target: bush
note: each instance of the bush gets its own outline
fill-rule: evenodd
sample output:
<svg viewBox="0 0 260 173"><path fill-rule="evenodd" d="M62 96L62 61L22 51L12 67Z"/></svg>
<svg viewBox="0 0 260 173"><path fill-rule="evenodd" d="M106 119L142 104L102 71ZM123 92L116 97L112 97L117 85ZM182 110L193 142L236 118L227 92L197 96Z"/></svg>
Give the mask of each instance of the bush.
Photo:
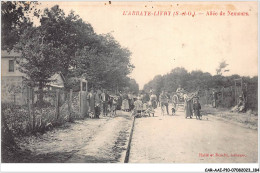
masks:
<svg viewBox="0 0 260 173"><path fill-rule="evenodd" d="M14 135L18 135L28 133L30 130L30 121L29 113L27 108L23 106L19 106L11 104L2 104L2 114L4 114L6 118L6 123L10 130Z"/></svg>

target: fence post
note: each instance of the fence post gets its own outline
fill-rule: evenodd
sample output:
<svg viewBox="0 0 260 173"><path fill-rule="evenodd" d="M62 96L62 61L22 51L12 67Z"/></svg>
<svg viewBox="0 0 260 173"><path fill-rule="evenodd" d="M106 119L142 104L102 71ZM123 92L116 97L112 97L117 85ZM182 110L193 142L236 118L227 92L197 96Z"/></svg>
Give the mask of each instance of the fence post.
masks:
<svg viewBox="0 0 260 173"><path fill-rule="evenodd" d="M27 102L28 106L29 118L29 126L31 129L32 125L31 114L31 110L30 97L31 94L30 93L31 91L29 85L27 88Z"/></svg>
<svg viewBox="0 0 260 173"><path fill-rule="evenodd" d="M32 111L32 119L33 117L32 122L32 128L34 131L35 127L35 118L34 105L34 88L31 88L31 92L32 102L32 109L31 107Z"/></svg>
<svg viewBox="0 0 260 173"><path fill-rule="evenodd" d="M208 92L209 91L205 90L206 94L206 105L208 105Z"/></svg>
<svg viewBox="0 0 260 173"><path fill-rule="evenodd" d="M58 120L59 116L59 89L57 89L56 92L56 102L55 106L56 110L56 117Z"/></svg>
<svg viewBox="0 0 260 173"><path fill-rule="evenodd" d="M237 91L236 82L235 80L235 85L234 89L235 93L234 92L235 96L235 106L237 103L237 97L236 99L237 95Z"/></svg>
<svg viewBox="0 0 260 173"><path fill-rule="evenodd" d="M222 87L222 104L224 99L223 97L224 87Z"/></svg>
<svg viewBox="0 0 260 173"><path fill-rule="evenodd" d="M72 113L72 105L71 107L72 103L72 93L73 91L74 90L70 89L68 101L68 105L69 115L69 121L73 120L72 119L71 115Z"/></svg>

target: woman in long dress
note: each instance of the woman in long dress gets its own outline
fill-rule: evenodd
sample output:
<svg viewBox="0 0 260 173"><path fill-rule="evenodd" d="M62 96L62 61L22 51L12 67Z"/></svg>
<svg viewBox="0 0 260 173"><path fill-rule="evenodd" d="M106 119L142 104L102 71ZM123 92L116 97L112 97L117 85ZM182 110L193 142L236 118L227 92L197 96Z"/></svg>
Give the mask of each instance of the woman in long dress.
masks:
<svg viewBox="0 0 260 173"><path fill-rule="evenodd" d="M118 97L117 104L117 110L121 110L122 108L122 97L121 93L119 94L117 94L117 99Z"/></svg>
<svg viewBox="0 0 260 173"><path fill-rule="evenodd" d="M188 117L192 118L192 97L189 97L186 93L184 96L184 101L185 101L184 105L185 111L185 117L187 118Z"/></svg>
<svg viewBox="0 0 260 173"><path fill-rule="evenodd" d="M94 89L91 89L91 90L87 97L89 105L89 113L93 113L91 114L95 115L95 96Z"/></svg>
<svg viewBox="0 0 260 173"><path fill-rule="evenodd" d="M129 111L129 106L128 95L126 94L123 95L122 109L124 111Z"/></svg>
<svg viewBox="0 0 260 173"><path fill-rule="evenodd" d="M157 97L152 90L152 93L150 97L150 101L153 108L154 109L158 108L157 107Z"/></svg>
<svg viewBox="0 0 260 173"><path fill-rule="evenodd" d="M99 116L101 112L101 99L99 95L97 94L95 94L95 118L99 118Z"/></svg>
<svg viewBox="0 0 260 173"><path fill-rule="evenodd" d="M133 110L134 106L134 98L133 93L129 93L128 96L129 105L129 109L130 111Z"/></svg>

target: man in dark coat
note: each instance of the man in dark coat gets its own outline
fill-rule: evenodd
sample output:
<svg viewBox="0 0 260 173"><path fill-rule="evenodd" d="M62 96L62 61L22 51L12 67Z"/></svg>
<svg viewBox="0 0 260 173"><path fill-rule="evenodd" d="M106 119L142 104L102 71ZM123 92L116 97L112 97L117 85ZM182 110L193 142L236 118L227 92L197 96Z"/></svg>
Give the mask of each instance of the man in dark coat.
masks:
<svg viewBox="0 0 260 173"><path fill-rule="evenodd" d="M103 110L103 116L107 116L108 110L108 103L110 99L110 96L108 95L106 90L104 89L102 94L101 95L101 100L102 104L103 108L102 106Z"/></svg>
<svg viewBox="0 0 260 173"><path fill-rule="evenodd" d="M198 98L194 98L193 109L194 113L196 117L197 120L197 118L201 119L201 113L200 115L201 106L199 102Z"/></svg>

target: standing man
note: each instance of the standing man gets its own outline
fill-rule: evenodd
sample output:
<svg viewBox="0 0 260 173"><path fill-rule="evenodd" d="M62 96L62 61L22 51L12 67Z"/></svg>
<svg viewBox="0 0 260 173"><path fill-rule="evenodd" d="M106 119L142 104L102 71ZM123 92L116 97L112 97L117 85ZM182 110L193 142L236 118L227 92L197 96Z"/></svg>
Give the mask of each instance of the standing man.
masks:
<svg viewBox="0 0 260 173"><path fill-rule="evenodd" d="M102 107L103 105L102 109L103 107L103 116L107 116L108 107L108 103L110 99L110 96L108 95L106 90L104 89L103 88L103 93L101 95Z"/></svg>
<svg viewBox="0 0 260 173"><path fill-rule="evenodd" d="M154 93L153 90L150 97L151 106L152 104L153 109L156 109L157 107L157 97Z"/></svg>
<svg viewBox="0 0 260 173"><path fill-rule="evenodd" d="M96 92L95 97L95 118L99 118L100 112L101 114L101 107L100 109L101 105L101 98L100 97Z"/></svg>
<svg viewBox="0 0 260 173"><path fill-rule="evenodd" d="M95 115L95 95L94 90L92 87L91 90L89 94L88 93L87 98L89 106L89 114L92 114L91 116L89 117L93 118L93 116L92 115Z"/></svg>
<svg viewBox="0 0 260 173"><path fill-rule="evenodd" d="M161 107L165 106L166 107L167 115L169 115L168 106L169 99L167 95L166 95L164 90L163 90L159 97L159 100L161 104Z"/></svg>
<svg viewBox="0 0 260 173"><path fill-rule="evenodd" d="M213 104L212 102L213 108L217 108L217 99L218 99L216 90L214 88L212 94L213 100Z"/></svg>

